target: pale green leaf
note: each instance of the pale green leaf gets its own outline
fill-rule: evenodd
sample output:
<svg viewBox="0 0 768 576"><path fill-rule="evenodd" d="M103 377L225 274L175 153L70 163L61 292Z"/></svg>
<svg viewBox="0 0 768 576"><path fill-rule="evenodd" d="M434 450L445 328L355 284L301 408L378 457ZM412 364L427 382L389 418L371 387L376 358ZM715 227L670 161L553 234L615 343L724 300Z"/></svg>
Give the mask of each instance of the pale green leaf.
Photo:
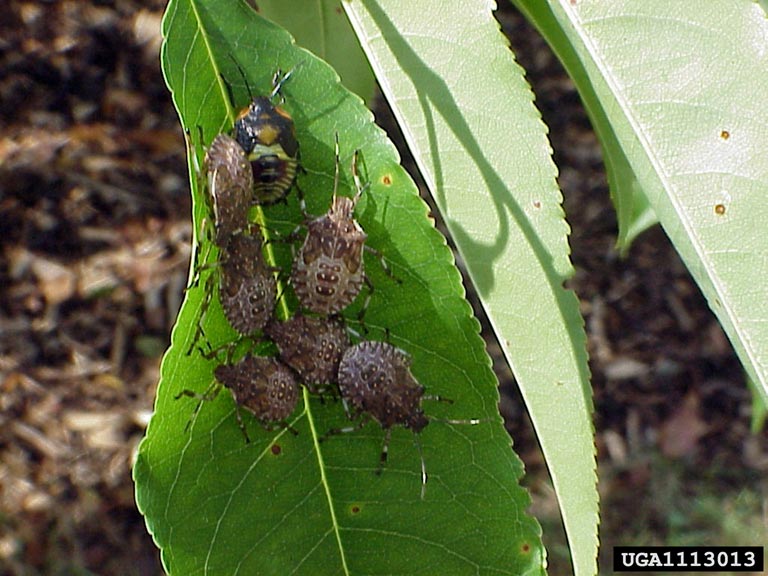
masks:
<svg viewBox="0 0 768 576"><path fill-rule="evenodd" d="M768 156L765 152L768 131L768 20L762 6L751 0L715 0L703 3L652 1L611 3L589 1L550 3L553 14L581 60L615 134L648 201L726 331L748 374L758 385L764 397L768 397L768 235L762 231L768 218Z"/></svg>
<svg viewBox="0 0 768 576"><path fill-rule="evenodd" d="M615 206L619 230L617 244L623 254L627 252L635 238L649 227L658 222L647 200L622 147L619 143L603 107L604 103L595 91L589 78L595 74L594 68L588 73L587 69L594 64L588 60L582 62L565 32L554 16L548 3L537 0L512 0L525 16L538 28L565 67L578 90L600 142L606 167L610 193Z"/></svg>
<svg viewBox="0 0 768 576"><path fill-rule="evenodd" d="M390 0L351 0L344 3L357 34L466 265L525 398L557 490L578 575L594 573L597 544L597 498L589 381L583 327L575 295L561 286L572 271L568 255L567 233L545 128L532 101L532 95L492 15L493 3L486 1L424 1L413 3ZM438 19L423 15L440 14Z"/></svg>

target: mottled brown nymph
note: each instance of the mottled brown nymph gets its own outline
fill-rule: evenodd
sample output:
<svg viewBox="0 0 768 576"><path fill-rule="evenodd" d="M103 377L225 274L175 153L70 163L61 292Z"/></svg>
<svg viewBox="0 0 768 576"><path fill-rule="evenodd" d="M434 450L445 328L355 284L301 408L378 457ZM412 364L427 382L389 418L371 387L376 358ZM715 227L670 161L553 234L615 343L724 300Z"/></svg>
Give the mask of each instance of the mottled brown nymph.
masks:
<svg viewBox="0 0 768 576"><path fill-rule="evenodd" d="M424 395L424 387L417 382L410 370L411 360L406 352L388 343L377 341L363 341L348 349L344 354L340 363L338 374L338 380L341 396L354 412L367 413L380 423L383 428L388 429L396 425L401 425L418 433L430 422L421 408L421 402Z"/></svg>
<svg viewBox="0 0 768 576"><path fill-rule="evenodd" d="M349 305L359 293L365 280L363 260L363 250L367 235L353 217L355 205L359 195L353 198L334 195L332 205L326 214L309 222L306 239L294 262L291 279L297 298L303 308L319 314L327 315L339 312Z"/></svg>
<svg viewBox="0 0 768 576"><path fill-rule="evenodd" d="M312 393L322 392L329 385L336 383L339 365L343 353L350 345L346 327L342 319L337 316L327 318L309 317L298 314L286 321L280 322L273 319L265 328L265 332L277 345L281 360L296 371Z"/></svg>
<svg viewBox="0 0 768 576"><path fill-rule="evenodd" d="M376 341L363 341L347 349L339 365L338 381L341 397L354 416L362 417L356 426L331 430L327 435L349 432L359 429L372 418L378 422L385 431L378 473L382 470L387 460L388 450L392 428L398 424L415 432L414 439L420 453L422 477L422 499L424 496L427 478L426 468L418 435L432 419L425 415L421 405L424 399L444 400L438 396L425 396L425 389L417 381L410 371L411 359L406 352L388 343ZM479 419L456 420L441 419L442 422L453 424L479 424Z"/></svg>
<svg viewBox="0 0 768 576"><path fill-rule="evenodd" d="M262 238L256 229L253 234L237 234L232 237L225 253L222 257L219 284L219 296L224 313L231 326L240 334L249 335L263 328L272 316L276 298L276 281L271 268L267 266L262 253Z"/></svg>
<svg viewBox="0 0 768 576"><path fill-rule="evenodd" d="M202 394L186 388L174 397L177 399L186 396L198 399L198 403L187 425L188 429L196 418L203 403L214 400L223 386L229 389L235 402L237 422L247 443L250 441L240 413L240 406L250 411L265 429L286 428L296 434L286 421L295 410L298 399L299 388L292 370L274 358L247 356L235 364L221 364L214 370L215 382Z"/></svg>
<svg viewBox="0 0 768 576"><path fill-rule="evenodd" d="M355 196L350 198L337 195L339 176L339 144L337 133L335 151L335 172L332 204L327 213L307 223L307 235L303 245L294 261L291 279L297 298L303 308L322 315L338 313L351 303L359 293L364 282L371 286L364 273L363 252L367 235L354 218L355 207L363 191L357 172L358 151L353 154L352 169L356 190Z"/></svg>
<svg viewBox="0 0 768 576"><path fill-rule="evenodd" d="M249 410L265 428L286 427L285 420L295 411L299 391L298 384L292 371L276 359L253 356L247 356L235 364L218 366L214 373L217 380L230 390L237 405Z"/></svg>
<svg viewBox="0 0 768 576"><path fill-rule="evenodd" d="M208 179L208 188L212 203L215 226L215 244L221 248L225 248L230 238L248 227L248 212L253 196L253 177L249 163L241 146L232 138L225 134L218 134L205 155L205 168Z"/></svg>

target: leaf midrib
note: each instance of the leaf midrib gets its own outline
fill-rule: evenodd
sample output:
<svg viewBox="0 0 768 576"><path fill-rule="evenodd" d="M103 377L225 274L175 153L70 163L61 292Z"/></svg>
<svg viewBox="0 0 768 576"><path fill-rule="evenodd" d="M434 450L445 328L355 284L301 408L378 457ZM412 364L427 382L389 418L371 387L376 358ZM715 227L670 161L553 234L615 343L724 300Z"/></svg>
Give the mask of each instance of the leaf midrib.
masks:
<svg viewBox="0 0 768 576"><path fill-rule="evenodd" d="M333 498L329 482L325 472L326 468L319 444L320 438L310 406L309 392L305 386L303 393L303 397L308 424L311 432L321 478L321 482L323 486L328 504L330 514L334 533L337 541L341 561L344 571L344 575L349 576L350 573L347 564L344 547L341 538L340 530L333 503Z"/></svg>
<svg viewBox="0 0 768 576"><path fill-rule="evenodd" d="M334 506L331 488L327 478L325 464L319 444L320 439L311 408L308 390L304 387L303 394L304 409L311 432L322 484L326 498L334 534L338 545L339 553L345 576L350 574L346 559L345 550L341 538L340 529ZM219 94L227 112L227 117L230 125L234 125L235 119L235 111L229 99L223 77L214 55L215 54L199 13L195 0L189 0L212 70L215 76ZM266 258L270 265L275 265L276 261L272 243L266 242ZM256 206L256 218L257 224L261 225L265 224L265 216L261 206ZM280 312L283 318L287 318L289 314L288 306L284 298L279 301ZM209 547L205 565L208 566L210 555L214 547L215 536ZM223 514L219 519L217 527L223 519ZM267 229L262 226L262 231Z"/></svg>

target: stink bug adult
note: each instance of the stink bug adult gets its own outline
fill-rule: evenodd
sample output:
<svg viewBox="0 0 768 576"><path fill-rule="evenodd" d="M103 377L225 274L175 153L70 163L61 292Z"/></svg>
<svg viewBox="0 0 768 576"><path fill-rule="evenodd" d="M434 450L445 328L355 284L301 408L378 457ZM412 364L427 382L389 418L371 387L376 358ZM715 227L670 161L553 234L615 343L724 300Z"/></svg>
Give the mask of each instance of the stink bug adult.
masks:
<svg viewBox="0 0 768 576"><path fill-rule="evenodd" d="M312 393L320 393L337 380L338 370L342 355L350 345L349 339L344 321L338 315L327 318L309 317L298 314L286 321L280 322L273 319L265 328L265 332L277 345L281 360L296 371Z"/></svg>
<svg viewBox="0 0 768 576"><path fill-rule="evenodd" d="M358 151L353 154L352 171L357 194L351 198L337 195L339 175L339 149L337 136L334 186L332 204L327 213L307 222L307 235L302 247L294 260L291 281L300 304L303 308L322 315L338 313L352 303L361 290L364 282L368 287L370 297L373 287L364 272L363 250L367 249L378 255L385 270L389 270L380 254L365 245L367 235L354 217L355 207L363 192L357 170ZM360 312L361 318L367 305L367 299Z"/></svg>
<svg viewBox="0 0 768 576"><path fill-rule="evenodd" d="M260 204L271 204L284 198L295 184L299 162L299 146L296 138L294 122L289 113L280 106L273 103L283 84L290 76L292 72L282 75L278 72L273 79L273 90L269 96L251 96L251 103L239 112L234 125L233 136L243 150L252 170L253 190L256 202Z"/></svg>
<svg viewBox="0 0 768 576"><path fill-rule="evenodd" d="M354 431L360 428L372 418L378 422L385 431L377 474L381 472L387 460L391 431L394 426L400 425L413 431L415 443L419 451L421 461L422 483L421 497L424 497L427 479L426 468L418 435L433 419L424 414L421 402L426 399L445 401L442 397L425 395L425 389L417 381L410 371L411 359L406 352L388 343L377 341L363 341L347 349L339 364L338 381L341 397L353 416L363 416L356 426L331 430L327 435ZM438 420L450 424L479 424L481 419L450 420Z"/></svg>
<svg viewBox="0 0 768 576"><path fill-rule="evenodd" d="M177 395L176 399L186 396L197 398L199 402L193 413L190 424L196 416L204 402L213 400L219 393L222 385L230 390L236 405L236 415L239 426L247 442L251 442L240 412L240 407L247 408L266 430L278 428L286 428L296 433L286 422L295 409L298 399L298 384L292 371L276 359L248 355L235 364L221 364L214 370L215 382L202 395L191 390L183 390Z"/></svg>

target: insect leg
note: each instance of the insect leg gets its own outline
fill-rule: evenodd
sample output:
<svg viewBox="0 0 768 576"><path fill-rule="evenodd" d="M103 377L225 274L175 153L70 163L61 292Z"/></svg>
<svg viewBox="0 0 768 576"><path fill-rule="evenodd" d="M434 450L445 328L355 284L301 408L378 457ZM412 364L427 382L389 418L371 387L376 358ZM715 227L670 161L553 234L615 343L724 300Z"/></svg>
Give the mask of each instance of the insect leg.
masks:
<svg viewBox="0 0 768 576"><path fill-rule="evenodd" d="M205 336L203 325L205 317L213 298L215 275L211 274L206 279L204 286L204 297L201 306L199 315L197 319L195 332L191 343L186 352L187 356L191 355L192 351L197 343Z"/></svg>
<svg viewBox="0 0 768 576"><path fill-rule="evenodd" d="M391 428L386 428L385 434L382 445L379 464L375 472L376 475L381 475L383 469L387 462L389 445L391 437Z"/></svg>
<svg viewBox="0 0 768 576"><path fill-rule="evenodd" d="M222 387L215 381L201 394L189 389L185 389L179 392L174 398L176 400L180 399L182 396L186 396L198 399L198 402L185 427L185 432L188 432L190 428L197 416L204 402L206 402L214 400Z"/></svg>
<svg viewBox="0 0 768 576"><path fill-rule="evenodd" d="M367 292L366 297L360 310L357 315L357 319L360 324L362 331L366 334L368 333L368 329L365 325L364 318L366 313L372 296L374 292L374 285L370 280L367 275L363 274L363 280L367 288Z"/></svg>
<svg viewBox="0 0 768 576"><path fill-rule="evenodd" d="M398 278L392 271L390 267L387 263L385 256L378 250L366 244L363 249L376 256L379 261L382 268L386 275L395 282L402 285L402 279Z"/></svg>
<svg viewBox="0 0 768 576"><path fill-rule="evenodd" d="M262 426L268 431L273 431L278 429L287 430L295 436L299 435L298 431L292 426L285 421L273 423L262 423Z"/></svg>
<svg viewBox="0 0 768 576"><path fill-rule="evenodd" d="M346 427L342 428L334 428L327 431L318 441L323 442L329 438L330 436L342 434L351 433L361 429L369 420L369 416L363 415L358 423L353 426Z"/></svg>
<svg viewBox="0 0 768 576"><path fill-rule="evenodd" d="M235 398L235 412L238 425L245 439L245 443L250 443L250 439L248 435L247 430L240 411L240 407L237 403L237 401Z"/></svg>

